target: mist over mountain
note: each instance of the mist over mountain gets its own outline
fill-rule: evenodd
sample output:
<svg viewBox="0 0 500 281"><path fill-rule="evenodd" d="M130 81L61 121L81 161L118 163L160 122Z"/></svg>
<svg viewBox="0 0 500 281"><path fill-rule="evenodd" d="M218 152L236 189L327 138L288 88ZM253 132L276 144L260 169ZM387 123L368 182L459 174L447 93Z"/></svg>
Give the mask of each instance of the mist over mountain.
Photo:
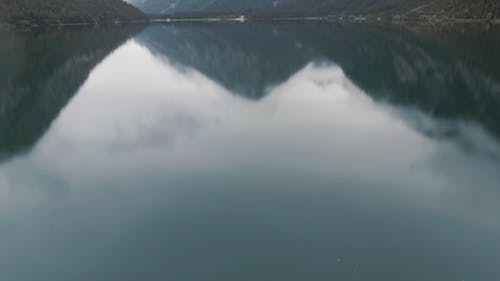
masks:
<svg viewBox="0 0 500 281"><path fill-rule="evenodd" d="M356 14L379 16L404 17L426 19L434 18L445 19L500 19L500 0L486 0L482 1L470 0L255 0L251 1L239 0L127 0L147 13L162 14L207 13L246 13L258 15L277 16L285 16L341 14L351 15Z"/></svg>

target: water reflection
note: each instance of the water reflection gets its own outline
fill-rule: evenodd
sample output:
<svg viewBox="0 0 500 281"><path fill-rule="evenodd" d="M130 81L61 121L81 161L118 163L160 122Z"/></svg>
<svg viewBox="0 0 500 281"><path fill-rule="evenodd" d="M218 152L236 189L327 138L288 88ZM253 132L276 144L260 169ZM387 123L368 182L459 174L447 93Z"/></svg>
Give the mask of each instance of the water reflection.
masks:
<svg viewBox="0 0 500 281"><path fill-rule="evenodd" d="M230 91L252 99L258 99L264 96L269 87L283 83L295 72L302 68L315 57L316 51L311 48L304 49L299 41L293 36L281 33L275 28L265 25L251 25L243 27L239 25L204 25L183 25L178 28L170 26L151 28L138 37L139 41L150 49L153 53L163 55L178 65L193 68L201 72L225 87ZM272 46L268 45L272 41Z"/></svg>
<svg viewBox="0 0 500 281"><path fill-rule="evenodd" d="M369 77L357 78L349 69L361 68L363 62L348 52L335 58L334 40L349 43L334 26L322 26L333 35L330 43L316 25L256 26L245 32L246 26L151 27L116 50L92 70L88 78L31 152L0 165L0 280L14 280L250 280L497 280L500 256L499 183L498 163L499 147L493 130L475 109L461 115L435 114L422 102L400 101L384 94L392 92L390 86L406 84L393 70L394 60L386 60L390 71L372 71L373 81L388 77L381 88L364 86ZM244 35L259 33L271 43L260 47L250 39L231 40L230 34ZM482 66L473 64L466 69L498 80ZM343 34L363 38L362 31L347 29ZM480 101L496 92L475 92ZM273 47L282 45L290 60L278 53ZM377 47L378 41L366 47L375 50L396 49ZM448 101L453 93L442 90L443 99ZM256 78L251 73L267 73L269 78ZM207 58L208 50L220 50L213 57ZM439 46L424 48L430 55ZM409 46L427 46L411 40ZM380 68L375 63L364 67ZM466 149L469 143L478 149Z"/></svg>
<svg viewBox="0 0 500 281"><path fill-rule="evenodd" d="M94 66L115 48L124 42L128 37L137 32L139 28L135 28L108 30L69 30L36 34L0 34L0 99L0 159L30 148L36 142L83 83Z"/></svg>
<svg viewBox="0 0 500 281"><path fill-rule="evenodd" d="M140 35L139 41L156 53L160 53L176 63L196 69L233 92L252 98L261 98L269 88L280 84L311 61L329 60L339 65L350 79L375 100L406 107L413 107L435 118L464 121L479 122L496 137L500 137L500 110L500 68L498 63L500 47L498 32L492 31L475 40L475 45L467 46L468 41L453 39L460 48L452 47L434 38L430 39L412 32L392 27L352 26L315 24L281 24L277 26L256 25L250 28L239 26L192 26L153 28ZM438 132L423 130L427 135L439 137L460 134L454 128ZM475 27L467 32L478 36L483 33ZM457 32L450 29L446 34L450 36ZM271 48L267 42L272 42Z"/></svg>

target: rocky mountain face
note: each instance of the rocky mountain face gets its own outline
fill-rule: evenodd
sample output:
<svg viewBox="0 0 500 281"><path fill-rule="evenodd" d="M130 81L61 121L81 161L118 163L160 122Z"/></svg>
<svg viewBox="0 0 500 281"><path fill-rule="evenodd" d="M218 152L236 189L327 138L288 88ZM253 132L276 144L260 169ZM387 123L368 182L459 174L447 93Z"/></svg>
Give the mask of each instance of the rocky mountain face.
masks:
<svg viewBox="0 0 500 281"><path fill-rule="evenodd" d="M100 24L120 22L126 22L145 18L145 15L137 8L121 0L0 0L0 25L5 27L10 26L36 26L85 23Z"/></svg>
<svg viewBox="0 0 500 281"><path fill-rule="evenodd" d="M254 0L250 1L240 0L127 0L147 13L161 14L206 13L245 13L263 16L289 16L312 15L325 15L329 14L336 15L360 15L382 17L396 17L400 19L468 19L500 19L500 0L494 0Z"/></svg>

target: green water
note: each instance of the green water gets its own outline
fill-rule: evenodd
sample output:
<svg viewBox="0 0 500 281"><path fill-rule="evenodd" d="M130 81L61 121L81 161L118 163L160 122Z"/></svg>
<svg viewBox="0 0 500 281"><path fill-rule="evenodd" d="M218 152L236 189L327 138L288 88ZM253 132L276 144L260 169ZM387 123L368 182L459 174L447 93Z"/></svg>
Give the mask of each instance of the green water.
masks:
<svg viewBox="0 0 500 281"><path fill-rule="evenodd" d="M246 280L445 281L500 281L500 47L496 30L411 31L394 27L322 24L263 24L171 25L102 30L71 30L36 33L0 34L0 281L19 281Z"/></svg>

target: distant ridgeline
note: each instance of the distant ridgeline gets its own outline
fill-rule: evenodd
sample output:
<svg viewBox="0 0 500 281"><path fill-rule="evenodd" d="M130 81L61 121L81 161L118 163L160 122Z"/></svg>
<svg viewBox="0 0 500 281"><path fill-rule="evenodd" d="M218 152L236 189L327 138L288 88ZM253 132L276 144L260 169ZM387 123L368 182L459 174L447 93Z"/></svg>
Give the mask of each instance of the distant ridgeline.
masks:
<svg viewBox="0 0 500 281"><path fill-rule="evenodd" d="M263 17L327 16L362 16L375 19L382 18L389 18L398 20L433 20L438 21L443 20L490 20L495 21L500 19L500 0L250 0L213 0L209 1L205 0L126 0L148 13L158 13L176 16L187 16L192 15L196 16L205 15L223 14L227 13L231 14L244 13L250 16Z"/></svg>
<svg viewBox="0 0 500 281"><path fill-rule="evenodd" d="M120 0L0 0L0 29L8 27L19 26L43 26L69 24L104 24L122 22L128 22L136 20L144 19L145 15L139 10L133 6Z"/></svg>

